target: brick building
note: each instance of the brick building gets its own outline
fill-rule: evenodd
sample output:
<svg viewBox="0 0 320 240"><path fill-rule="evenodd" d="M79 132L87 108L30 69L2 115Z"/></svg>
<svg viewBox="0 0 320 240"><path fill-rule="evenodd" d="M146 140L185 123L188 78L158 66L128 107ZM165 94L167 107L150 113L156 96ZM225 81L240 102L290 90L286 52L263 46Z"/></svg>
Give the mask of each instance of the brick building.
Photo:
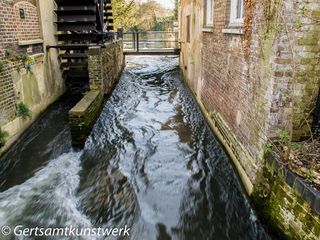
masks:
<svg viewBox="0 0 320 240"><path fill-rule="evenodd" d="M310 134L310 127L313 121L313 113L319 92L320 78L320 24L320 0L299 0L295 1L283 0L180 0L180 26L181 56L180 65L186 80L198 101L212 121L212 125L221 140L227 148L249 193L253 191L263 167L263 147L267 140L274 137L279 129L285 130L293 133L293 139L298 140L302 139Z"/></svg>
<svg viewBox="0 0 320 240"><path fill-rule="evenodd" d="M6 131L9 135L6 146L0 150L6 150L12 142L17 139L26 128L36 119L37 115L60 96L64 91L64 84L59 65L56 51L50 51L50 55L45 52L45 46L51 44L55 44L56 40L54 36L56 27L54 24L54 1L50 0L1 0L0 3L0 127L2 131ZM25 119L16 116L16 103L23 103L32 111L32 119Z"/></svg>
<svg viewBox="0 0 320 240"><path fill-rule="evenodd" d="M180 18L181 24L180 33L182 49L181 64L185 77L199 100L205 107L208 112L219 115L224 124L230 129L237 140L254 160L253 165L258 165L261 158L261 147L267 137L272 137L277 129L287 129L293 119L294 138L298 140L309 133L305 118L312 124L312 115L308 114L314 109L319 90L319 4L318 0L308 1L298 1L294 4L289 1L283 1L277 5L263 1L249 1L236 9L240 12L233 13L231 6L237 6L238 0L234 2L229 0L201 1L182 0ZM255 171L248 170L248 174L254 183ZM207 11L206 6L213 7Z"/></svg>

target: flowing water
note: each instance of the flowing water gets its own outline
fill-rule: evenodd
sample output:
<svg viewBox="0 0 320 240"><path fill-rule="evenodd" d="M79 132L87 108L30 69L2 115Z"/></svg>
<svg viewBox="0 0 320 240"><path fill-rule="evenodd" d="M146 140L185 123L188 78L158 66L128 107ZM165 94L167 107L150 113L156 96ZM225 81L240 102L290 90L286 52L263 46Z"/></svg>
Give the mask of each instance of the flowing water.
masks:
<svg viewBox="0 0 320 240"><path fill-rule="evenodd" d="M100 117L87 141L84 149L80 151L73 150L71 146L70 131L67 124L67 112L71 105L68 100L63 100L53 105L19 142L1 159L2 169L11 170L7 175L2 170L0 201L0 226L61 227L69 226L78 227L119 227L130 226L130 236L118 239L153 240L182 239L180 240L270 239L254 213L240 184L227 155L206 124L191 94L182 82L177 57L156 57L127 57L127 66L119 83L109 100L105 104ZM68 237L48 238L37 239L104 239L97 237ZM19 237L15 239L36 239L38 238Z"/></svg>

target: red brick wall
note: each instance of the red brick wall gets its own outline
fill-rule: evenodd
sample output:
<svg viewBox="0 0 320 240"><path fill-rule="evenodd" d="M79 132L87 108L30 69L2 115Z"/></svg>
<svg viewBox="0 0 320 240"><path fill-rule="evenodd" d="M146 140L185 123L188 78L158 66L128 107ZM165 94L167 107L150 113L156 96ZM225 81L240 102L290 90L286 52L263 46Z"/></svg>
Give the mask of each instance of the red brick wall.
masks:
<svg viewBox="0 0 320 240"><path fill-rule="evenodd" d="M0 35L1 33L0 42L0 58L4 57L4 49L9 48L18 49L17 43L20 41L36 39L41 39L41 31L38 10L33 1L22 1L4 0L0 0ZM19 10L20 8L24 9L25 13L25 18L21 19L19 15Z"/></svg>
<svg viewBox="0 0 320 240"><path fill-rule="evenodd" d="M249 74L249 66L244 57L243 44L243 35L226 33L222 33L222 29L229 29L229 11L230 5L228 1L224 0L216 0L214 11L214 24L213 33L203 32L203 45L206 51L203 51L203 81L201 95L201 100L209 111L215 111L219 112L238 138L248 149L252 148L252 143L256 141L256 137L252 130L252 114L249 110L253 108L251 85L248 78ZM237 29L237 27L232 27L232 29Z"/></svg>
<svg viewBox="0 0 320 240"><path fill-rule="evenodd" d="M11 120L15 117L15 104L18 97L18 93L15 93L12 77L13 72L19 67L19 68L23 67L21 63L8 61L5 57L5 50L8 49L14 50L20 52L27 52L27 46L19 47L18 42L27 40L40 39L41 37L41 33L38 9L34 1L0 0L0 59L2 68L0 72L0 125L1 125ZM25 13L25 18L21 20L19 13L20 8L24 9ZM33 50L37 49L42 52L42 45L37 46L33 46Z"/></svg>
<svg viewBox="0 0 320 240"><path fill-rule="evenodd" d="M197 95L208 111L219 114L236 139L235 143L240 143L251 156L253 161L248 161L246 157L240 155L241 150L234 150L235 154L239 154L240 162L253 182L262 159L262 150L267 138L273 138L278 129L293 130L294 139L298 140L309 133L308 125L305 120L306 118L311 125L312 118L311 114L319 91L320 75L319 61L320 39L319 21L320 17L320 2L316 0L283 1L245 0L246 3L254 3L251 8L246 9L245 25L239 27L229 26L230 0L214 0L214 25L211 32L201 31L202 54L201 77L201 90L192 89L201 93ZM192 55L193 53L182 47L183 55ZM182 11L189 8L183 0L181 6ZM185 28L181 25L181 36ZM240 30L245 34L236 34ZM233 33L227 31L231 29Z"/></svg>
<svg viewBox="0 0 320 240"><path fill-rule="evenodd" d="M41 32L40 28L39 15L37 7L26 1L23 1L16 3L13 8L13 11L15 15L16 23L16 36L19 42L20 41L36 39L40 39L41 37ZM25 19L21 19L19 16L19 10L20 8L24 9L25 15Z"/></svg>

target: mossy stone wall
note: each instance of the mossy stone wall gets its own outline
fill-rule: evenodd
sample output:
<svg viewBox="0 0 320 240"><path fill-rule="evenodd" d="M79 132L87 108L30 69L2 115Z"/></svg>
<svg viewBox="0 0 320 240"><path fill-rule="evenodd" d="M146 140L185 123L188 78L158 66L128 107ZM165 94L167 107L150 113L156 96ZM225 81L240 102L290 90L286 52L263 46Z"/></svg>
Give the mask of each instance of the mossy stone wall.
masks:
<svg viewBox="0 0 320 240"><path fill-rule="evenodd" d="M100 112L104 97L103 93L100 91L92 90L86 94L76 106L72 108L69 112L69 122L71 130L72 139L73 145L78 146L83 146L85 142L87 137L90 133L95 122Z"/></svg>

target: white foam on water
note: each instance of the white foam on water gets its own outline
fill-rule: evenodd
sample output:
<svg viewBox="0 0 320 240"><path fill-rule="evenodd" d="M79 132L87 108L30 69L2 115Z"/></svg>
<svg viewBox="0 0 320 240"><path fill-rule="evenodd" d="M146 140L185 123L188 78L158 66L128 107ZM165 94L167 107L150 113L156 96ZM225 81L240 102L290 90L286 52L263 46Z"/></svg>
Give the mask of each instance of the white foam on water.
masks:
<svg viewBox="0 0 320 240"><path fill-rule="evenodd" d="M0 226L7 226L14 227L21 224L25 227L65 227L69 226L76 227L92 227L89 219L78 210L78 200L76 194L80 179L79 174L81 169L80 164L80 160L81 152L76 152L72 151L62 155L55 159L51 160L49 164L39 171L31 178L22 184L13 187L0 194Z"/></svg>

